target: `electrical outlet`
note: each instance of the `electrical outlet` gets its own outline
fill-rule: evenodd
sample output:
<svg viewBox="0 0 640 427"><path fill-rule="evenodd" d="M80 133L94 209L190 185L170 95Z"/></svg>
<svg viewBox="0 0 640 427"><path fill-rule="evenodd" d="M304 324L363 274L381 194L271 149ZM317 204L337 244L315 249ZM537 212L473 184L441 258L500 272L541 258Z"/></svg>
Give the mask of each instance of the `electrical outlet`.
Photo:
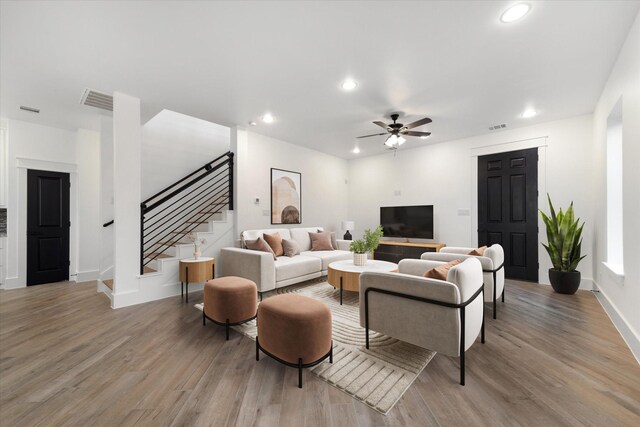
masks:
<svg viewBox="0 0 640 427"><path fill-rule="evenodd" d="M262 210L262 215L265 216L270 216L270 211L266 209L264 210Z"/></svg>
<svg viewBox="0 0 640 427"><path fill-rule="evenodd" d="M401 196L401 191L399 190L395 190L394 193L395 196Z"/></svg>
<svg viewBox="0 0 640 427"><path fill-rule="evenodd" d="M470 210L468 209L458 209L458 216L470 216Z"/></svg>

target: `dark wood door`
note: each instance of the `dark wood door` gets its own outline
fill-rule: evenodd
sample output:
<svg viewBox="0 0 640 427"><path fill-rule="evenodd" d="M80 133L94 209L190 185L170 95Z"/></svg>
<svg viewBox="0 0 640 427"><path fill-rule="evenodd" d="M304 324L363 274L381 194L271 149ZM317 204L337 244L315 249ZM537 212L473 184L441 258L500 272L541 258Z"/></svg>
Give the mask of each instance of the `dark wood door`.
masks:
<svg viewBox="0 0 640 427"><path fill-rule="evenodd" d="M33 285L68 280L69 276L69 263L70 197L70 179L68 173L64 173L34 170L28 170L27 183L27 285Z"/></svg>
<svg viewBox="0 0 640 427"><path fill-rule="evenodd" d="M537 202L538 198L537 179L537 165L538 159L537 148L522 150L478 157L478 241L480 246L497 243L503 246L505 257L505 276L509 278L532 281L538 281L538 247Z"/></svg>

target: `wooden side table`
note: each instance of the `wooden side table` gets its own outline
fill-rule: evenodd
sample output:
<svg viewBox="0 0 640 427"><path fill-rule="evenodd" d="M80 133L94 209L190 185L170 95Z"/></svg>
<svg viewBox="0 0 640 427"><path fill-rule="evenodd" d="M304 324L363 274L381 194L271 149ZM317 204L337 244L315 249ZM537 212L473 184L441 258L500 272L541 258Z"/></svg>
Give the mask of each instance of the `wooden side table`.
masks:
<svg viewBox="0 0 640 427"><path fill-rule="evenodd" d="M188 286L190 282L205 282L211 279L215 278L215 258L211 257L202 257L197 259L191 258L179 260L179 276L181 283L181 297L184 296L184 291L183 284L186 283L186 303L188 303Z"/></svg>

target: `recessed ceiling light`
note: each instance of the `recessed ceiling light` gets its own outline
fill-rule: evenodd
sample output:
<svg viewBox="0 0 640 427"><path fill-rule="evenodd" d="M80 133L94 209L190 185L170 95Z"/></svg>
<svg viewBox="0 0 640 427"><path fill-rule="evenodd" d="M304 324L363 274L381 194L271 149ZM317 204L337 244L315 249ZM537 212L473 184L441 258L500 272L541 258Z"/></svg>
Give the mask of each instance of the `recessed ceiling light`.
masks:
<svg viewBox="0 0 640 427"><path fill-rule="evenodd" d="M514 22L520 19L526 15L530 11L531 7L528 3L519 3L514 5L508 9L501 15L500 20L504 23L509 23Z"/></svg>
<svg viewBox="0 0 640 427"><path fill-rule="evenodd" d="M521 118L531 118L536 116L538 112L533 109L529 108L524 111L521 116L523 117Z"/></svg>
<svg viewBox="0 0 640 427"><path fill-rule="evenodd" d="M341 87L343 90L348 91L354 90L358 86L357 82L351 79L348 79L343 82L342 81Z"/></svg>
<svg viewBox="0 0 640 427"><path fill-rule="evenodd" d="M251 126L257 126L257 123L254 121L250 121L249 124Z"/></svg>
<svg viewBox="0 0 640 427"><path fill-rule="evenodd" d="M274 118L270 113L266 113L262 118L262 121L266 123L273 123L275 119Z"/></svg>
<svg viewBox="0 0 640 427"><path fill-rule="evenodd" d="M357 147L355 147L352 151L352 153L357 154L361 153L360 152L360 149Z"/></svg>

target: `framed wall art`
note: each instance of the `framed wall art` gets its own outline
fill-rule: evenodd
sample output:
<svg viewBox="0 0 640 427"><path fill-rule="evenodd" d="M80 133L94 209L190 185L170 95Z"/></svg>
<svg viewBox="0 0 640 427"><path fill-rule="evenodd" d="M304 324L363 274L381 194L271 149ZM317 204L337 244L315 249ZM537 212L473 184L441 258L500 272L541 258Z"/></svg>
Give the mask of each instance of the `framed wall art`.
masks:
<svg viewBox="0 0 640 427"><path fill-rule="evenodd" d="M301 173L273 168L271 168L271 224L302 224L301 209L302 205L301 178Z"/></svg>

